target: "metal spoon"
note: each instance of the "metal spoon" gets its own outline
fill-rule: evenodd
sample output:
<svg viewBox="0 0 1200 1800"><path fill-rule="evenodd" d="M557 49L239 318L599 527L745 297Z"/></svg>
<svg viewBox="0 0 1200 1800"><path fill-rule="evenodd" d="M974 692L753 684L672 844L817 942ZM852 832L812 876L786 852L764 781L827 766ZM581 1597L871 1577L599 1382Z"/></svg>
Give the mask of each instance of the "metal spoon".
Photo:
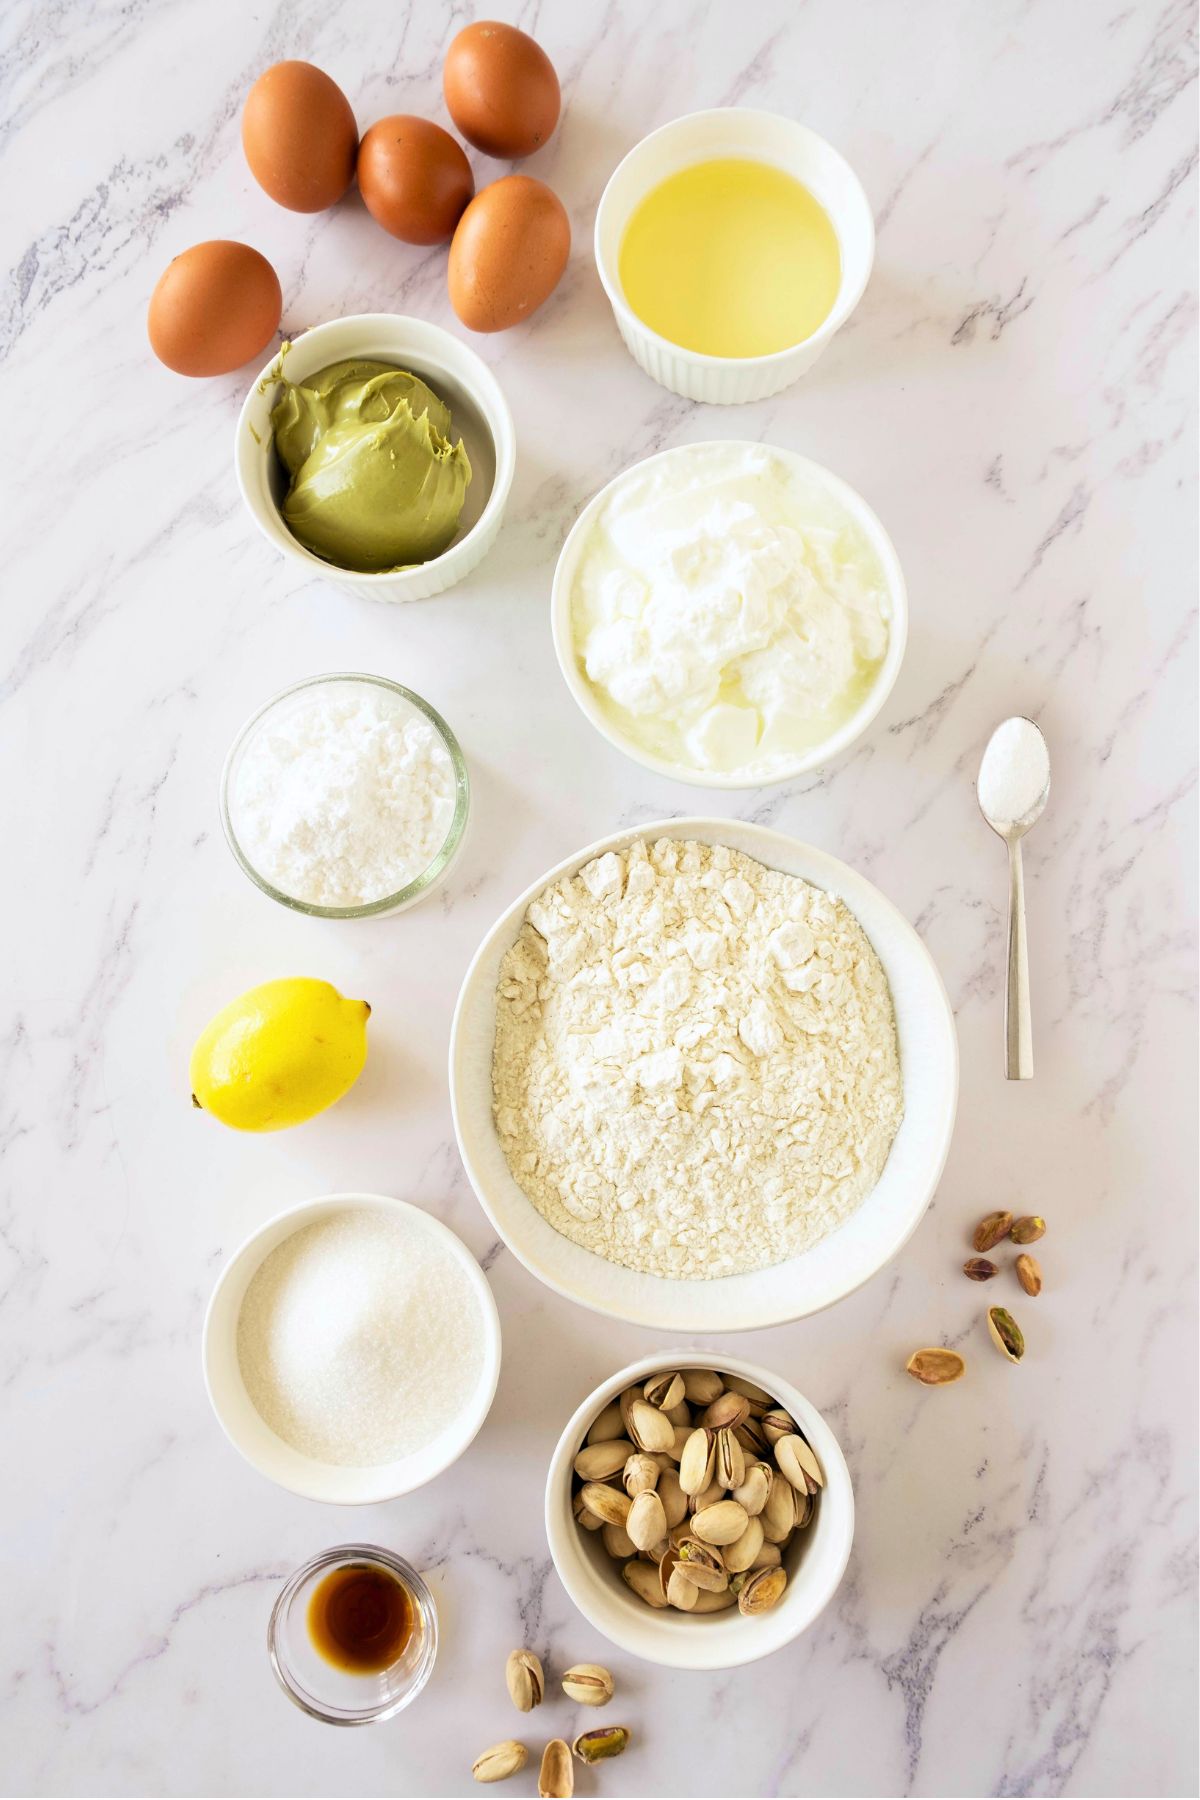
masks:
<svg viewBox="0 0 1200 1800"><path fill-rule="evenodd" d="M1010 880L1005 1015L1005 1071L1007 1080L1029 1080L1033 1074L1033 1059L1021 839L1043 813L1050 791L1050 769L1047 745L1036 723L1022 716L1014 716L995 728L980 764L977 792L981 811L987 823L1006 843L1009 855Z"/></svg>

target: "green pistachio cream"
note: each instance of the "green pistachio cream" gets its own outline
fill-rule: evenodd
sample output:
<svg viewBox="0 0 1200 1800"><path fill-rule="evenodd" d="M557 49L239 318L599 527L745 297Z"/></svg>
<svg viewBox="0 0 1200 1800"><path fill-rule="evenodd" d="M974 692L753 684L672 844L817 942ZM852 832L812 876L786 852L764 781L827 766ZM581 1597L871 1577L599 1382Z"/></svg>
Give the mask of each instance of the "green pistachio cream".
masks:
<svg viewBox="0 0 1200 1800"><path fill-rule="evenodd" d="M271 412L275 446L291 481L281 511L293 535L310 551L339 567L363 573L390 571L424 562L442 553L453 540L472 473L462 440L452 444L450 410L420 378L397 367L376 361L356 359L335 363L295 383L280 375L283 392Z"/></svg>

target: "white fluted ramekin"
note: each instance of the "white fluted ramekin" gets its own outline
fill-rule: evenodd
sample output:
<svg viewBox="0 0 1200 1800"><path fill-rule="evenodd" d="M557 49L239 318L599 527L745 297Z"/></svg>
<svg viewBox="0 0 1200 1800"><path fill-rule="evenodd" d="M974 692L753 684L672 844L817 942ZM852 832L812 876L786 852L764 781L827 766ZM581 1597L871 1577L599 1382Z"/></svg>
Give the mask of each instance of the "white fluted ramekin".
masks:
<svg viewBox="0 0 1200 1800"><path fill-rule="evenodd" d="M596 218L594 243L597 268L623 339L638 365L659 384L688 398L720 405L762 400L786 388L813 365L858 304L870 275L874 254L874 225L869 202L858 178L842 156L812 130L791 119L754 109L721 108L690 114L665 125L638 143L617 167L603 192ZM715 357L677 346L647 327L627 303L619 276L619 248L632 212L650 190L684 167L714 157L744 157L778 166L804 184L828 213L840 242L842 280L833 309L820 327L800 343L770 355L742 358Z"/></svg>
<svg viewBox="0 0 1200 1800"><path fill-rule="evenodd" d="M487 554L499 531L515 468L515 434L511 414L498 382L479 356L449 332L429 322L400 314L362 314L331 321L302 333L286 347L286 373L294 381L339 361L360 357L392 363L424 379L450 409L454 436L463 438L473 471L455 541L440 555L414 567L371 574L340 568L313 554L291 534L279 508L286 490L286 475L275 452L270 417L277 395L281 357L278 352L251 385L237 424L234 453L235 472L242 496L259 530L291 562L359 597L391 602L427 599L462 581Z"/></svg>

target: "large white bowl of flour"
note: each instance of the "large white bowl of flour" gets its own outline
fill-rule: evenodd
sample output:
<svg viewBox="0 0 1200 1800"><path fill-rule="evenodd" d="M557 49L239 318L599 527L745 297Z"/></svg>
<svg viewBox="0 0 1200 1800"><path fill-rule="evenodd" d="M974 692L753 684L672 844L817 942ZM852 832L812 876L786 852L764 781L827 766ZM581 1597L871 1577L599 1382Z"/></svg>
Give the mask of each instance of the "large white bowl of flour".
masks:
<svg viewBox="0 0 1200 1800"><path fill-rule="evenodd" d="M538 1277L557 1292L597 1312L647 1327L678 1331L745 1330L793 1321L827 1307L860 1287L897 1254L919 1223L935 1191L949 1148L957 1103L958 1053L952 1010L936 966L914 929L876 888L843 862L783 834L736 820L685 818L651 823L598 840L545 873L514 901L487 934L467 971L456 1008L450 1046L449 1085L460 1153L479 1202L510 1249ZM529 905L551 884L610 852L663 838L726 846L841 899L861 925L884 970L891 992L900 1054L904 1115L876 1184L840 1227L800 1254L751 1272L704 1279L684 1279L634 1270L582 1247L556 1230L529 1200L511 1171L493 1119L493 1072L498 978L505 955L518 939Z"/></svg>

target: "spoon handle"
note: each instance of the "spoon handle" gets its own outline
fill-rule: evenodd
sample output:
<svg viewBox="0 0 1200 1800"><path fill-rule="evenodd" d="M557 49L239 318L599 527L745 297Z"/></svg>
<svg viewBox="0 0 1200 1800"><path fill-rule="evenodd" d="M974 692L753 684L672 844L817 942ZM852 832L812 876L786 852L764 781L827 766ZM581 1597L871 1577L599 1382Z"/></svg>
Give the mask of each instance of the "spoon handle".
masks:
<svg viewBox="0 0 1200 1800"><path fill-rule="evenodd" d="M1008 1080L1025 1080L1033 1077L1032 1035L1021 843L1017 838L1008 843L1010 879L1007 979L1005 1013L1006 1063L1005 1073Z"/></svg>

